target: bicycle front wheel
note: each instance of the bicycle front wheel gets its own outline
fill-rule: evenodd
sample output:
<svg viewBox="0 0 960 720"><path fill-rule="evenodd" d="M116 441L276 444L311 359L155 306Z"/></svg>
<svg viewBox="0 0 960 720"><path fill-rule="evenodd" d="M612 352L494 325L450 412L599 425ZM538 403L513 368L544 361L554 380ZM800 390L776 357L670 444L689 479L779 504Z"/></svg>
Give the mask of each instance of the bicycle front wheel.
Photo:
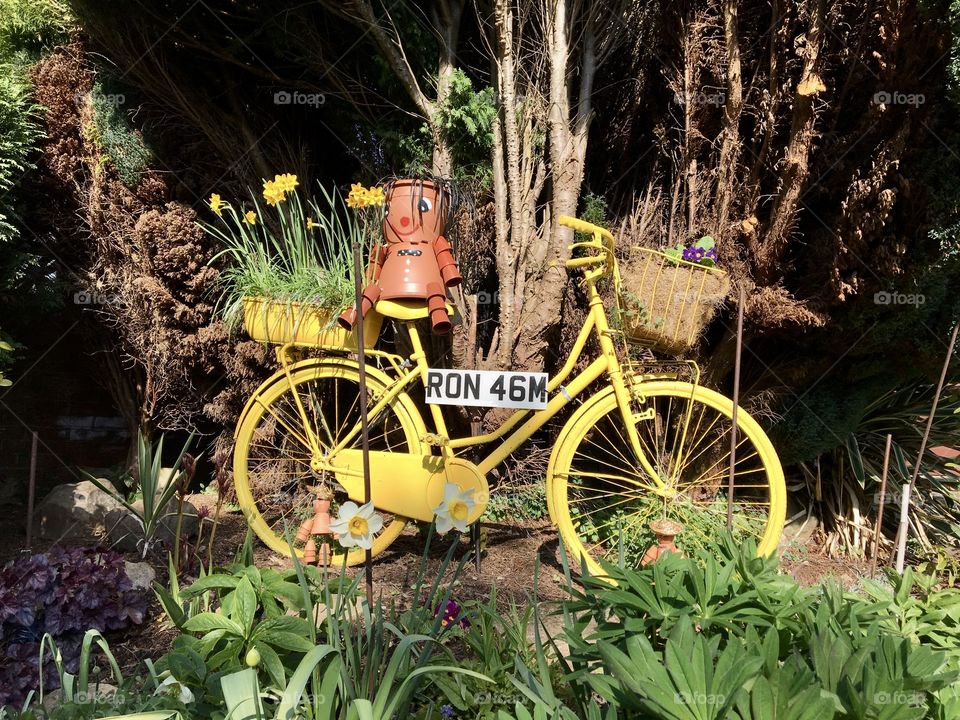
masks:
<svg viewBox="0 0 960 720"><path fill-rule="evenodd" d="M355 363L328 360L311 363L292 370L289 380L281 374L258 391L238 428L234 452L234 481L239 503L250 526L262 541L277 553L291 555L285 533L295 536L302 522L313 516L313 495L309 488L324 484L334 492L334 509L348 498L332 476L327 477L313 469L314 454L308 439L312 433L324 455L349 435L348 449L360 448L361 436L356 430L360 421L359 373ZM375 417L369 419L370 450L420 454L430 452L421 439L425 432L422 418L405 395L394 399ZM407 518L378 510L384 519L384 528L375 536L372 552L375 556L392 543L405 527ZM368 408L372 408L387 389L386 381L368 368L366 382ZM347 554L347 564L354 565L364 561L364 550L354 549ZM334 567L342 563L342 555L333 555L329 564ZM296 547L299 556L303 549Z"/></svg>
<svg viewBox="0 0 960 720"><path fill-rule="evenodd" d="M782 468L772 445L761 427L741 408L737 414L737 443L732 495L728 495L733 405L729 399L707 388L678 381L654 381L634 384L633 392L640 412L633 416L642 451L656 477L651 477L632 450L624 419L612 391L597 396L581 408L564 427L548 468L547 493L551 515L572 558L583 558L592 574L603 574L599 559L632 567L639 566L647 548L655 541L648 523L664 517L681 523L684 529L675 542L682 551L714 546L726 531L728 499L733 509L733 538L739 542L753 537L762 556L775 551L785 520L786 492Z"/></svg>

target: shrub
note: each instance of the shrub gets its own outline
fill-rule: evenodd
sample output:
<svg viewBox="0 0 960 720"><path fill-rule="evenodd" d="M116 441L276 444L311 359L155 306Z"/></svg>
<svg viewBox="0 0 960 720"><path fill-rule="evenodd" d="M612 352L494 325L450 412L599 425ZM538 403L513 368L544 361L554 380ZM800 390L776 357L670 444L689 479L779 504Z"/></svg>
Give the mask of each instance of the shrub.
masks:
<svg viewBox="0 0 960 720"><path fill-rule="evenodd" d="M45 633L54 638L68 668L76 663L84 631L92 629L99 631L118 630L143 621L147 606L145 594L132 588L122 554L86 547L68 549L54 548L46 553L17 558L0 572L0 706L22 701L27 691L36 686L39 667L39 642Z"/></svg>

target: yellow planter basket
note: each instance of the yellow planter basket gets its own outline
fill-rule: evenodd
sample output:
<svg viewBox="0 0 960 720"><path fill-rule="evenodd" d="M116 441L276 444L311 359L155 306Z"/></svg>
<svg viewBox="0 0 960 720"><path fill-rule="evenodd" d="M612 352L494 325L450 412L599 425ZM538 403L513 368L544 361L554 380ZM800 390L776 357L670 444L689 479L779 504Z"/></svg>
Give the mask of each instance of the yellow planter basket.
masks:
<svg viewBox="0 0 960 720"><path fill-rule="evenodd" d="M337 325L330 310L315 305L250 297L243 300L243 317L245 329L252 339L270 344L290 344L312 347L322 347L357 350L356 331L347 331ZM383 318L377 312L369 312L363 322L364 344L367 349L373 348L378 340Z"/></svg>
<svg viewBox="0 0 960 720"><path fill-rule="evenodd" d="M670 354L679 355L690 349L726 299L730 286L727 274L723 270L669 257L661 252L647 248L634 248L634 256L621 264L622 281L619 300L623 330L628 339Z"/></svg>

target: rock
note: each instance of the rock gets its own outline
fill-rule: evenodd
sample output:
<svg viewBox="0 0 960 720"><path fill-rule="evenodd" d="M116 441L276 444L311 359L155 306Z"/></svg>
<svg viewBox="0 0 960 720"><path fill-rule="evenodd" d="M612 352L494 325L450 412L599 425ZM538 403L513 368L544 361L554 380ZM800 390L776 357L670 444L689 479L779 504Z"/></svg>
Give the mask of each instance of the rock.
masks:
<svg viewBox="0 0 960 720"><path fill-rule="evenodd" d="M159 497L175 478L172 468L161 468L158 473L157 478L156 497Z"/></svg>
<svg viewBox="0 0 960 720"><path fill-rule="evenodd" d="M58 485L41 502L36 511L41 538L56 540L71 539L90 540L102 536L106 530L106 517L111 512L124 509L122 504L90 481L86 480L78 483Z"/></svg>
<svg viewBox="0 0 960 720"><path fill-rule="evenodd" d="M139 552L143 549L138 545L143 538L143 529L138 518L124 508L109 512L105 520L108 536L114 549L125 552ZM172 547L177 527L177 514L178 502L174 499L169 504L163 517L159 522L153 540L163 541L168 547ZM191 538L196 534L199 524L197 509L192 503L186 500L183 504L183 516L180 534ZM142 513L142 501L137 501L132 505L137 511Z"/></svg>
<svg viewBox="0 0 960 720"><path fill-rule="evenodd" d="M817 531L819 527L819 521L816 516L804 514L788 523L784 527L779 546L781 550L789 548L791 546L806 546Z"/></svg>
<svg viewBox="0 0 960 720"><path fill-rule="evenodd" d="M152 589L152 584L156 577L156 573L152 567L146 562L131 562L125 561L126 573L131 581L133 589L148 591Z"/></svg>
<svg viewBox="0 0 960 720"><path fill-rule="evenodd" d="M118 690L116 686L106 682L89 682L85 693L80 693L76 700L81 704L85 704L97 702L102 703L109 701L117 694ZM43 706L46 711L51 712L62 705L62 690L58 688L44 694Z"/></svg>

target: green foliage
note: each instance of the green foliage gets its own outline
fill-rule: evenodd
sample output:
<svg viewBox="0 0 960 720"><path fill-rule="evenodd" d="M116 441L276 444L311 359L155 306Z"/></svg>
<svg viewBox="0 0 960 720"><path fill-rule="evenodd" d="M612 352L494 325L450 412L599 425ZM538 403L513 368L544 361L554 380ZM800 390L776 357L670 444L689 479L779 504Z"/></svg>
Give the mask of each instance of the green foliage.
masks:
<svg viewBox="0 0 960 720"><path fill-rule="evenodd" d="M795 720L833 717L847 719L941 717L956 702L958 637L956 616L960 617L955 591L926 592L933 581L918 581L910 572L899 578L892 590L877 584L867 584L868 598L846 593L833 586L805 589L776 573L775 561L755 558L749 545L714 563L706 553L690 559L670 555L636 572L606 565L607 581L587 577L563 609L568 615L565 632L572 648L566 683L584 682L618 709L618 718L735 718L747 720L775 717ZM592 619L596 630L586 633Z"/></svg>
<svg viewBox="0 0 960 720"><path fill-rule="evenodd" d="M490 152L493 140L492 124L497 112L496 94L491 86L475 90L472 81L462 69L456 69L449 78L449 92L434 114L432 121L444 144L449 148L453 162L453 180L486 188L492 184L492 170ZM415 175L422 175L431 173L434 141L430 125L424 123L412 131L398 130L394 127L378 128L377 134L396 157L404 172Z"/></svg>
<svg viewBox="0 0 960 720"><path fill-rule="evenodd" d="M449 78L449 93L434 119L443 138L453 155L455 179L459 181L472 181L487 188L492 182L492 172L490 155L493 139L492 124L497 112L496 96L492 87L475 90L472 81L462 69L456 69Z"/></svg>
<svg viewBox="0 0 960 720"><path fill-rule="evenodd" d="M4 63L10 63L21 68L37 60L41 53L67 41L71 30L74 26L74 20L66 4L53 0L0 0L0 57Z"/></svg>
<svg viewBox="0 0 960 720"><path fill-rule="evenodd" d="M213 223L201 223L202 228L221 242L224 249L213 258L212 263L223 259L227 263L220 276L221 295L217 308L229 325L234 326L241 320L244 297L264 297L275 300L313 304L328 309L333 316L354 303L354 268L351 249L358 243L363 258L367 257L369 242L363 222L356 211L350 209L337 189L329 191L321 187L322 200L310 200L305 209L296 191L290 193L271 210L263 210L254 196L251 203L256 218L254 223L245 221L243 209L224 201L218 220Z"/></svg>
<svg viewBox="0 0 960 720"><path fill-rule="evenodd" d="M154 545L161 521L168 516L168 506L177 490L178 482L183 472L181 466L194 437L192 432L169 470L171 475L168 484L161 489L162 461L164 438L162 434L156 445L152 445L142 432L138 434L137 480L142 500L142 508L137 508L127 495L118 492L116 488L87 473L88 479L123 505L137 520L143 535L137 543L144 559Z"/></svg>
<svg viewBox="0 0 960 720"><path fill-rule="evenodd" d="M122 182L131 189L137 188L153 157L152 153L140 132L134 128L124 107L127 101L127 96L117 84L108 80L98 79L91 90L91 100L94 111L94 120L92 126L85 129L91 139L109 159L115 167Z"/></svg>
<svg viewBox="0 0 960 720"><path fill-rule="evenodd" d="M544 483L539 483L516 488L508 487L492 493L483 515L483 520L498 522L506 520L519 521L544 519L547 515L546 492Z"/></svg>
<svg viewBox="0 0 960 720"><path fill-rule="evenodd" d="M0 243L9 244L18 234L16 229L18 197L13 191L33 165L30 157L40 133L36 118L37 107L31 102L29 86L7 66L0 65Z"/></svg>

